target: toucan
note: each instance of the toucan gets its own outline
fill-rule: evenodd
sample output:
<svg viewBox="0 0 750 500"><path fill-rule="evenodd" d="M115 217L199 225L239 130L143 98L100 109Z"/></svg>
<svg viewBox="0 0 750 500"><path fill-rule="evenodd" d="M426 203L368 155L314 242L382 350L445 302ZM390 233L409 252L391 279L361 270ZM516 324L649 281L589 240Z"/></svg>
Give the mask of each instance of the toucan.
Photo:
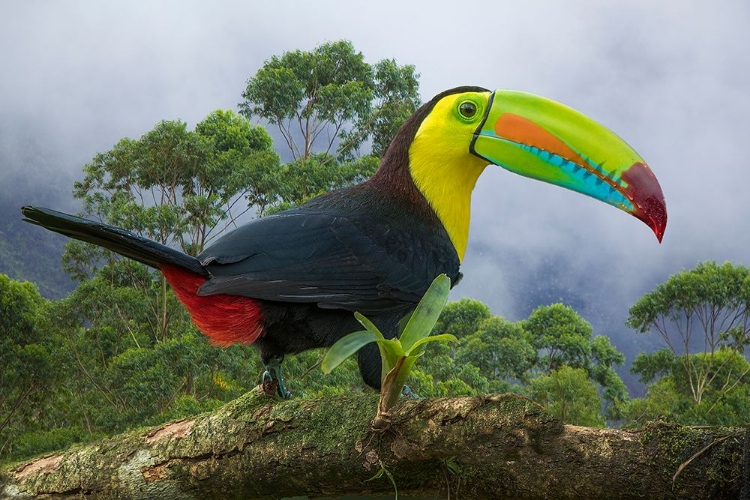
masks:
<svg viewBox="0 0 750 500"><path fill-rule="evenodd" d="M467 250L472 189L486 166L494 164L521 175L561 186L611 204L647 223L661 243L668 219L662 187L644 160L615 133L572 108L546 98L519 91L461 87L442 92L420 107L401 127L383 157L375 174L363 183L323 194L291 209L250 221L223 236L195 257L119 228L42 208L23 206L24 220L76 239L96 244L160 270L201 331L217 344L243 343L256 345L265 368L264 381L282 397L290 397L279 368L285 355L331 345L344 336L360 328L352 312L358 311L371 319L389 339L399 335L399 321L413 310L436 276L445 273L455 286L462 274L458 270ZM364 382L377 390L381 384L381 362L377 348L370 344L358 352L358 365Z"/></svg>

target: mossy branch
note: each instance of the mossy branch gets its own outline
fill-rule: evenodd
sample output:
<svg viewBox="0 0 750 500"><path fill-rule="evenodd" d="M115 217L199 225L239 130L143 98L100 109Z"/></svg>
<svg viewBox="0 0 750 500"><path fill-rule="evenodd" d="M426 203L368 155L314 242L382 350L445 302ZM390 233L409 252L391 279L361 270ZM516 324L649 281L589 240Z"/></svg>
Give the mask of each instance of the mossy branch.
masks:
<svg viewBox="0 0 750 500"><path fill-rule="evenodd" d="M439 498L479 498L615 498L738 498L741 492L744 434L725 429L692 428L657 423L640 430L594 429L560 424L535 403L519 396L507 395L400 401L392 411L392 425L386 433L373 432L369 424L378 402L377 394L356 394L309 400L276 401L252 392L210 414L117 436L22 464L9 465L0 471L0 496L4 498L133 498L188 499L275 498L304 495L320 497L367 493L393 493L392 477L400 494ZM713 441L717 442L690 462L672 483L679 466ZM368 482L382 467L389 473Z"/></svg>

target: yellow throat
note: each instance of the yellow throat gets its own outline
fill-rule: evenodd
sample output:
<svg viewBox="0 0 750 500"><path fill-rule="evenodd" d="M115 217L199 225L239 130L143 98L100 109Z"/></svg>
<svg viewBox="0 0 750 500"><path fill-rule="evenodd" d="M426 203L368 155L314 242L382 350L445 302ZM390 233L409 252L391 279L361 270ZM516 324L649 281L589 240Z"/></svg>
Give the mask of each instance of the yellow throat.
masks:
<svg viewBox="0 0 750 500"><path fill-rule="evenodd" d="M421 124L409 149L410 170L413 181L438 216L444 226L461 261L463 260L468 241L471 210L471 194L478 178L489 162L469 153L469 144L477 123L469 124L457 119L456 109L460 102L465 99L466 94L450 95L439 101ZM476 111L483 113L483 109Z"/></svg>

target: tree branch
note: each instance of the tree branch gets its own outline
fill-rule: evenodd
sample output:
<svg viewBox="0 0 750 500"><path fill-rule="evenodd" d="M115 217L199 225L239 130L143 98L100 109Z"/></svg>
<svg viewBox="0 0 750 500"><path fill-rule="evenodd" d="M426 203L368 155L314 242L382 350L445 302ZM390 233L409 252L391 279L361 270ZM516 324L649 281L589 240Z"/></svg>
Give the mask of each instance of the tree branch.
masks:
<svg viewBox="0 0 750 500"><path fill-rule="evenodd" d="M385 433L372 432L370 424L378 402L375 394L351 394L311 400L274 401L251 392L211 413L154 428L128 433L0 470L0 496L12 498L203 498L277 498L302 495L321 496L368 493L393 493L392 477L400 493L425 497L445 498L459 490L462 498L586 498L609 499L644 498L738 498L742 487L743 433L723 429L693 428L657 423L640 430L593 429L560 424L534 402L513 394L403 401L394 410L392 427ZM382 478L368 481L383 469Z"/></svg>

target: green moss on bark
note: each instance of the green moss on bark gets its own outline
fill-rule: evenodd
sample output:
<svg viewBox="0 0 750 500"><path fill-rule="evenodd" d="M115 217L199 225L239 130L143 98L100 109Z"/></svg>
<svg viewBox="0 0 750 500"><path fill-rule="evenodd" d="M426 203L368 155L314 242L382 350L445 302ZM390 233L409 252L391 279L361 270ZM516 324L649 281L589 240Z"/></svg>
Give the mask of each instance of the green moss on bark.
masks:
<svg viewBox="0 0 750 500"><path fill-rule="evenodd" d="M459 496L463 498L614 498L735 498L739 495L742 435L719 429L696 429L657 423L639 431L562 426L535 403L519 396L507 395L401 401L394 409L392 427L381 434L369 428L378 402L376 394L351 394L311 400L276 401L252 392L214 412L151 429L146 429L72 449L63 454L1 471L5 495L53 495L57 498L275 498L287 496L336 496L367 493L393 494L393 487L386 477L368 482L382 466L392 474L400 493L426 497ZM671 481L678 467L697 452L715 442L680 473L673 491Z"/></svg>

